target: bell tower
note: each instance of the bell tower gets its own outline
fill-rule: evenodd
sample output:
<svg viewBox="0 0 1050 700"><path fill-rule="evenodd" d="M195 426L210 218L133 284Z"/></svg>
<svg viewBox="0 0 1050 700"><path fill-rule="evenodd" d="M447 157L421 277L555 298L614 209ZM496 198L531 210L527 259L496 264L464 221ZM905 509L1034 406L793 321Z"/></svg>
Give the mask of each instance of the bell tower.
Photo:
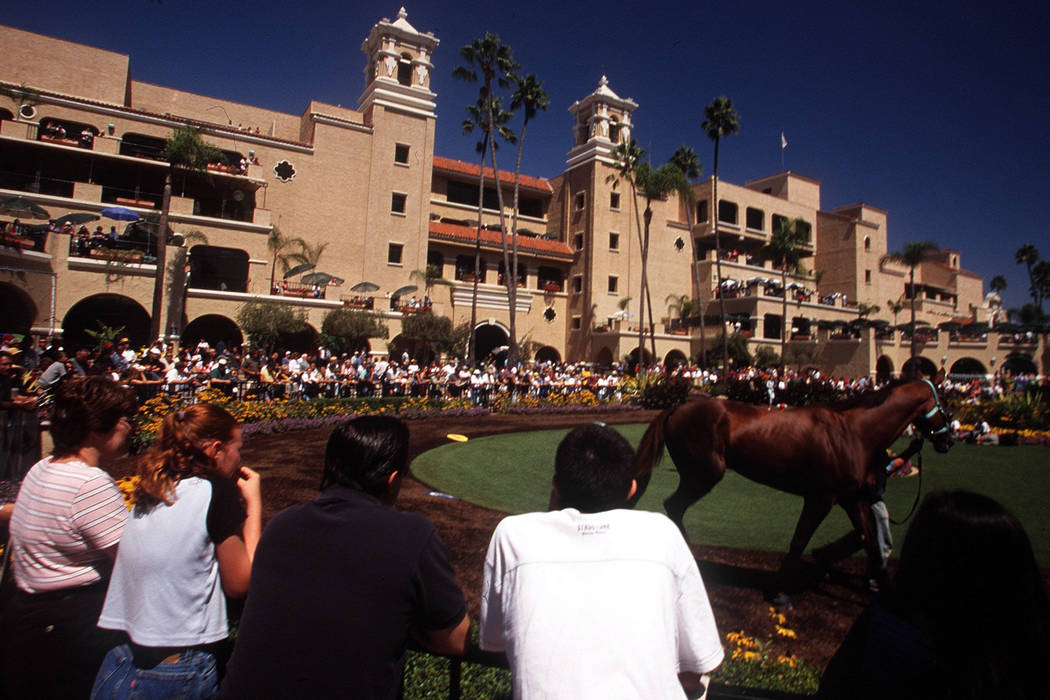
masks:
<svg viewBox="0 0 1050 700"><path fill-rule="evenodd" d="M632 127L631 114L639 105L630 98L621 98L608 87L608 78L603 74L596 90L582 100L578 100L570 106L569 111L574 117L573 132L573 147L567 155L567 166L571 168L595 159L611 164L613 159L609 155L616 144L629 141Z"/></svg>
<svg viewBox="0 0 1050 700"><path fill-rule="evenodd" d="M366 89L358 101L360 111L370 116L373 106L377 105L435 119L436 95L429 87L433 66L429 59L440 42L433 34L419 32L408 22L405 8L401 7L394 22L384 18L374 25L361 47L368 59L364 74Z"/></svg>

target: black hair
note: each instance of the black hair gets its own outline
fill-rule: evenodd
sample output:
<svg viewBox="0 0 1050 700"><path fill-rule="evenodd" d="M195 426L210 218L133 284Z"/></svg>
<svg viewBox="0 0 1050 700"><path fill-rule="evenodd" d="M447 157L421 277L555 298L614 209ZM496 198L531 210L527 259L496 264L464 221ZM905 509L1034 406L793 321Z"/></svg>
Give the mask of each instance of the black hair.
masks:
<svg viewBox="0 0 1050 700"><path fill-rule="evenodd" d="M625 506L631 482L635 474L633 465L634 452L627 440L614 429L596 423L575 428L561 442L556 451L554 480L562 506L575 508L583 512L596 512Z"/></svg>
<svg viewBox="0 0 1050 700"><path fill-rule="evenodd" d="M340 485L358 489L378 498L386 492L389 476L395 471L403 471L407 464L409 431L404 423L396 418L388 416L362 416L348 420L333 431L326 446L325 461L320 485L321 491L333 485Z"/></svg>
<svg viewBox="0 0 1050 700"><path fill-rule="evenodd" d="M929 629L937 662L932 678L934 685L951 689L950 696L980 698L1050 697L1050 678L1043 667L1050 656L1050 602L1028 537L1021 523L998 502L981 494L965 491L941 491L928 495L905 538L896 583L896 599L903 612Z"/></svg>
<svg viewBox="0 0 1050 700"><path fill-rule="evenodd" d="M104 376L90 376L81 378L72 378L57 385L54 394L50 430L54 445L53 456L63 457L75 454L91 433L108 433L122 417L131 418L135 414L137 407L134 394L130 389L123 387Z"/></svg>

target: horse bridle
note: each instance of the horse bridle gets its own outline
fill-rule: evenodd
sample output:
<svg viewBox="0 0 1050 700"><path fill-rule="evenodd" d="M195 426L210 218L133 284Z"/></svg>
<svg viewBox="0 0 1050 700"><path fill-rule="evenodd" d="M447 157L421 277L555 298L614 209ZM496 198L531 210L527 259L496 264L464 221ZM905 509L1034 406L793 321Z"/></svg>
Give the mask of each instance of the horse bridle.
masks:
<svg viewBox="0 0 1050 700"><path fill-rule="evenodd" d="M939 393L933 383L928 379L922 377L921 381L927 384L931 390L936 404L922 417L926 425L926 437L930 439L950 432L951 415L943 407L940 400ZM931 429L930 419L939 413L944 418L944 422L941 428L936 430Z"/></svg>

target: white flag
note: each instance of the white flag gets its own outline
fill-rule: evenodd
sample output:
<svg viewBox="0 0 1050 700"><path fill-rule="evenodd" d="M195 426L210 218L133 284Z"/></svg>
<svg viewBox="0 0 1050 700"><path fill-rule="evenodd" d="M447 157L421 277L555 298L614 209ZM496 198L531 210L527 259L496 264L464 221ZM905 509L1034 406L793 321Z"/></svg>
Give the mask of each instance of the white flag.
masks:
<svg viewBox="0 0 1050 700"><path fill-rule="evenodd" d="M780 136L781 144L781 149L784 150L788 144L788 143L785 136L783 131L782 131Z"/></svg>

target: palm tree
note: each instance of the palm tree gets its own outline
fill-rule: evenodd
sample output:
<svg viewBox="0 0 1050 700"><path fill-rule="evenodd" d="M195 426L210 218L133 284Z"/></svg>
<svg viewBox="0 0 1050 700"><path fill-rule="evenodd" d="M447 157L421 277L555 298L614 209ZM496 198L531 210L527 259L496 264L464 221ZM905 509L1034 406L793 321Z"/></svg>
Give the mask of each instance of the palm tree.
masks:
<svg viewBox="0 0 1050 700"><path fill-rule="evenodd" d="M485 173L484 161L487 151L491 133L488 115L491 111L496 134L511 144L515 137L512 131L506 126L513 114L501 108L501 98L490 100L480 96L477 103L465 107L468 117L461 124L461 129L464 134L471 134L476 129L481 132L482 138L475 144L475 152L480 154L479 173L478 215L476 226L475 251L470 327L467 346L468 365L473 367L475 359L475 339L478 287L480 276L480 251L483 220Z"/></svg>
<svg viewBox="0 0 1050 700"><path fill-rule="evenodd" d="M533 73L523 77L517 75L511 76L516 88L511 97L510 105L512 109L523 109L523 122L517 138L518 148L514 174L514 187L511 230L512 234L512 257L510 267L505 266L509 280L508 292L510 311L510 361L512 365L517 363L516 322L516 290L518 275L518 218L521 163L526 130L530 120L536 116L538 110L546 111L550 101L541 81Z"/></svg>
<svg viewBox="0 0 1050 700"><path fill-rule="evenodd" d="M896 325L899 312L903 310L904 305L900 298L893 300L887 300L887 309L893 314L894 320L894 325Z"/></svg>
<svg viewBox="0 0 1050 700"><path fill-rule="evenodd" d="M1035 280L1033 276L1033 268L1038 263L1040 256L1036 247L1032 244L1025 244L1015 252L1015 259L1018 264L1025 264L1030 282L1030 293L1034 301L1036 301L1036 289Z"/></svg>
<svg viewBox="0 0 1050 700"><path fill-rule="evenodd" d="M702 308L700 300L686 295L680 295L670 294L664 299L668 306L668 312L681 321L683 327L687 327L691 319L695 318Z"/></svg>
<svg viewBox="0 0 1050 700"><path fill-rule="evenodd" d="M880 258L880 265L891 262L909 267L909 286L911 293L911 338L910 357L915 357L917 353L917 335L915 331L916 300L917 296L914 279L915 268L919 266L930 252L938 250L939 246L934 242L927 240L906 242L901 251L887 253Z"/></svg>
<svg viewBox="0 0 1050 700"><path fill-rule="evenodd" d="M777 220L777 224L768 241L761 249L761 254L780 267L782 294L782 320L780 358L782 368L784 361L788 335L791 325L787 316L787 275L789 271L794 274L801 271L801 257L802 247L808 240L800 224L805 222L799 218L791 220L784 218Z"/></svg>
<svg viewBox="0 0 1050 700"><path fill-rule="evenodd" d="M629 141L618 143L610 153L616 172L612 173L606 178L606 182L618 182L622 179L630 184L636 220L636 230L640 250L645 250L642 234L642 228L638 202L637 172L646 151L640 147L633 137ZM642 290L639 301L639 339L638 362L639 367L644 364L643 339L644 316L647 296L647 280L645 276L645 265L643 261L642 272Z"/></svg>
<svg viewBox="0 0 1050 700"><path fill-rule="evenodd" d="M510 88L510 77L520 66L514 61L511 47L502 43L497 35L487 32L481 39L474 39L471 44L461 47L460 56L466 64L453 69L453 77L471 83L478 81L478 70L482 75L482 85L480 97L486 109L487 134L493 134L496 129L495 98L493 94L494 84L502 88ZM505 272L510 271L510 258L507 240L502 190L496 158L495 138L489 138L488 144L496 187ZM509 340L510 359L516 363L517 342L512 325L512 334ZM516 281L505 274L508 292ZM516 310L512 305L510 312L512 323ZM473 361L473 341L470 348ZM482 173L484 169L484 155L482 161Z"/></svg>
<svg viewBox="0 0 1050 700"><path fill-rule="evenodd" d="M722 278L720 236L718 228L718 185L719 151L721 138L739 133L739 115L733 106L730 98L723 96L714 99L712 103L705 107L705 119L700 127L714 143L712 206L710 216L714 234L716 250L716 269L720 306L720 315L722 330L723 373L728 370L728 354L727 335L725 331L726 317L725 301L721 291Z"/></svg>
<svg viewBox="0 0 1050 700"><path fill-rule="evenodd" d="M698 248L694 233L695 209L696 195L692 188L691 182L699 177L701 173L701 167L699 158L689 146L681 145L672 156L669 162L679 168L683 176L683 185L678 193L685 205L687 222L693 257L691 263L694 275L694 282L697 296L696 301L698 306L700 339L700 361L703 365L706 352L705 329L703 315L703 299L701 291L701 280L698 262Z"/></svg>
<svg viewBox="0 0 1050 700"><path fill-rule="evenodd" d="M989 281L989 287L992 291L997 293L1007 288L1007 280L1001 275L996 275Z"/></svg>
<svg viewBox="0 0 1050 700"><path fill-rule="evenodd" d="M300 239L298 243L300 249L289 254L289 260L298 264L308 264L317 266L324 252L329 245L331 241L320 242L312 246L305 241Z"/></svg>
<svg viewBox="0 0 1050 700"><path fill-rule="evenodd" d="M156 243L156 272L153 295L150 333L153 339L161 338L165 327L162 323L162 309L169 210L172 191L172 176L175 171L190 172L205 172L208 163L225 162L225 156L220 150L204 142L198 130L188 126L177 128L166 141L164 154L169 166L166 172L159 221L155 231ZM167 327L174 325L177 331L181 331L181 318L169 318Z"/></svg>
<svg viewBox="0 0 1050 700"><path fill-rule="evenodd" d="M645 209L643 214L644 232L641 254L641 266L642 288L646 296L649 316L650 344L654 362L656 357L655 342L655 327L653 323L653 309L648 282L647 268L650 239L650 227L653 214L651 207L652 200L665 199L670 193L678 191L685 187L685 177L680 169L671 163L667 163L654 170L648 163L640 163L636 169L635 176L635 188L645 199Z"/></svg>
<svg viewBox="0 0 1050 700"><path fill-rule="evenodd" d="M273 258L271 269L270 290L274 290L276 270L279 261L284 271L288 269L292 254L286 251L294 247L302 247L307 244L300 238L286 237L278 227L274 226L268 235L266 245Z"/></svg>
<svg viewBox="0 0 1050 700"><path fill-rule="evenodd" d="M1031 275L1033 291L1035 302L1041 313L1043 300L1050 296L1050 261L1041 260L1034 265Z"/></svg>

